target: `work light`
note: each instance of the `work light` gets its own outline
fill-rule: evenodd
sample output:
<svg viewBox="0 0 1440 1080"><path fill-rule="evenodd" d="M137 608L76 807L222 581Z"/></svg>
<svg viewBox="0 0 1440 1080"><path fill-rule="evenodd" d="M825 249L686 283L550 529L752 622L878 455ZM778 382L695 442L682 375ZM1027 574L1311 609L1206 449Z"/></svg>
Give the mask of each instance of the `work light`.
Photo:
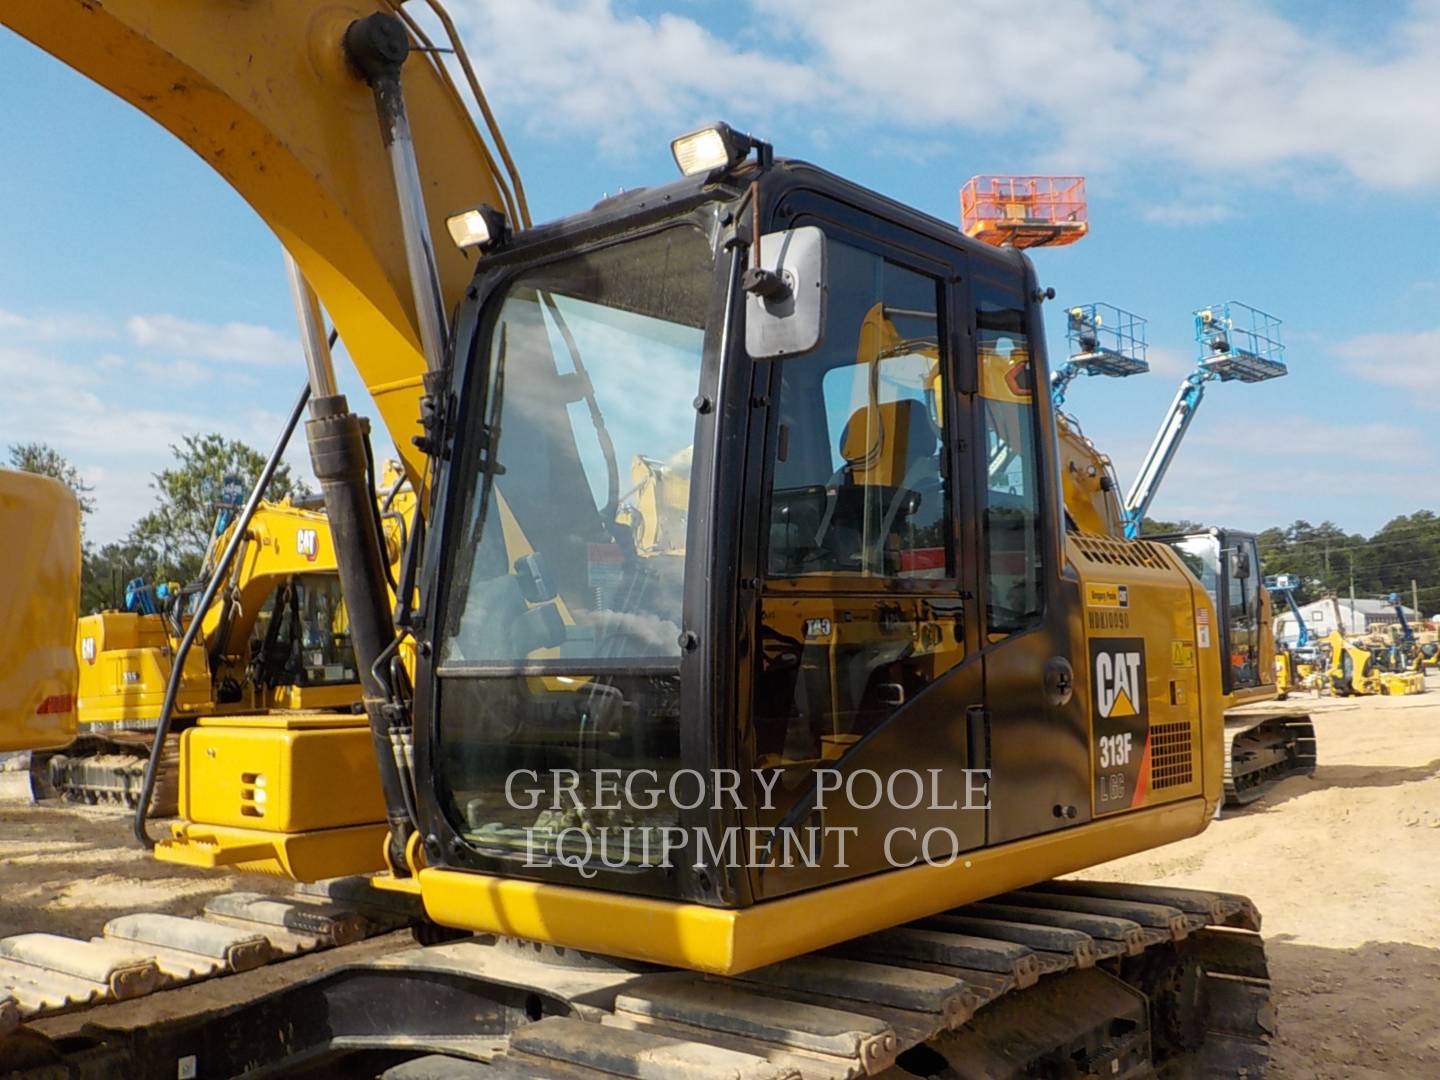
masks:
<svg viewBox="0 0 1440 1080"><path fill-rule="evenodd" d="M462 252L474 247L484 252L502 242L509 233L508 220L503 212L487 204L482 204L447 217L446 224L453 242Z"/></svg>
<svg viewBox="0 0 1440 1080"><path fill-rule="evenodd" d="M722 122L715 122L674 139L671 144L672 153L681 172L686 176L732 168L744 160L753 149L760 148L763 158L769 149L768 145L747 135L734 131L729 125Z"/></svg>

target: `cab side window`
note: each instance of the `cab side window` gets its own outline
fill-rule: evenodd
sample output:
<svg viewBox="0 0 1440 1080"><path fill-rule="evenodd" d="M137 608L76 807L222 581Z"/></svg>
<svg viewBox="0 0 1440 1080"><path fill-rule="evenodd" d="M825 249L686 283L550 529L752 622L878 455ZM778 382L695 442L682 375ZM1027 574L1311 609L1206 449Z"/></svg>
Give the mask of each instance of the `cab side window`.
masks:
<svg viewBox="0 0 1440 1080"><path fill-rule="evenodd" d="M949 578L954 564L948 537L950 495L944 449L944 379L938 327L939 282L834 239L829 241L830 285L829 314L824 343L813 353L783 361L769 511L767 573L770 578L847 575L871 578Z"/></svg>
<svg viewBox="0 0 1440 1080"><path fill-rule="evenodd" d="M980 278L975 281L977 363L984 430L985 473L982 533L988 632L992 638L1015 632L1039 617L1044 607L1040 469L1035 398L1035 370L1025 318L1025 305L1019 281L1011 284Z"/></svg>

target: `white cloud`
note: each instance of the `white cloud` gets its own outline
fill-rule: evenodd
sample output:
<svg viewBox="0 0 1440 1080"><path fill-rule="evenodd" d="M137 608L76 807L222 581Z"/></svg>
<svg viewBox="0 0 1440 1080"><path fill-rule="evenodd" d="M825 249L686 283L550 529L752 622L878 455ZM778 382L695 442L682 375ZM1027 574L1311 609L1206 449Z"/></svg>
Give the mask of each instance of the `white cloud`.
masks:
<svg viewBox="0 0 1440 1080"><path fill-rule="evenodd" d="M172 386L177 385L198 385L210 378L212 374L205 367L193 361L182 359L168 361L138 360L133 365L135 370L158 385Z"/></svg>
<svg viewBox="0 0 1440 1080"><path fill-rule="evenodd" d="M0 309L0 340L9 342L42 343L82 340L102 340L113 337L116 331L109 321L95 315L82 313L74 314L24 315Z"/></svg>
<svg viewBox="0 0 1440 1080"><path fill-rule="evenodd" d="M1213 224L1228 220L1235 216L1235 211L1224 203L1199 201L1193 202L1180 200L1172 202L1151 205L1142 209L1141 216L1146 222L1173 227L1186 227Z"/></svg>
<svg viewBox="0 0 1440 1080"><path fill-rule="evenodd" d="M450 4L466 40L477 46L472 54L489 93L509 111L521 110L529 126L554 131L591 133L599 144L619 149L640 129L661 124L676 134L688 124L713 118L721 104L727 114L763 115L813 101L822 96L821 75L805 63L735 47L687 17L666 13L652 18L618 13L608 0L533 0L524 4L494 0L464 0Z"/></svg>
<svg viewBox="0 0 1440 1080"><path fill-rule="evenodd" d="M282 428L285 416L259 407L254 396L238 399L232 408L216 408L200 391L212 381L212 372L203 364L182 360L172 362L134 361L119 369L67 347L64 354L54 345L46 347L0 348L0 380L7 388L3 445L36 441L49 443L75 463L94 488L96 508L86 523L87 536L100 544L124 536L136 519L153 506L152 474L172 464L170 448L187 433L216 431L268 452ZM129 380L133 369L154 392L144 394L144 400L165 404L136 406L124 402L116 376ZM303 479L311 477L303 434L293 438L286 459Z"/></svg>
<svg viewBox="0 0 1440 1080"><path fill-rule="evenodd" d="M1335 345L1333 351L1345 361L1347 369L1361 379L1384 386L1394 387L1411 392L1406 399L1428 408L1440 406L1435 397L1440 390L1440 329L1415 332L1385 332L1360 335Z"/></svg>
<svg viewBox="0 0 1440 1080"><path fill-rule="evenodd" d="M1148 346L1146 354L1152 374L1167 377L1178 377L1190 371L1196 365L1192 353L1168 346L1152 344Z"/></svg>
<svg viewBox="0 0 1440 1080"><path fill-rule="evenodd" d="M617 149L637 133L673 132L691 121L722 115L783 135L855 140L857 122L866 126L865 145L877 134L1005 133L1026 138L1040 164L1092 172L1165 162L1236 185L1302 181L1292 172L1341 171L1381 190L1412 189L1440 182L1440 110L1427 109L1440 59L1440 8L1427 2L1379 11L1364 48L1333 33L1322 20L1289 21L1258 0L1218 0L1200 14L1191 2L1160 0L1141 6L1098 0L1055 0L1038 15L1006 0L912 0L878 9L870 0L759 0L727 10L724 38L680 13L644 17L619 10L612 0L456 0L451 4L476 52L488 88L507 114L567 138L590 131L599 145ZM1151 208L1160 223L1187 224L1218 220L1225 204L1213 201Z"/></svg>
<svg viewBox="0 0 1440 1080"><path fill-rule="evenodd" d="M175 356L255 364L294 363L301 354L297 339L278 332L270 327L240 322L212 323L186 319L170 314L134 315L125 321L127 336L137 346L164 352Z"/></svg>

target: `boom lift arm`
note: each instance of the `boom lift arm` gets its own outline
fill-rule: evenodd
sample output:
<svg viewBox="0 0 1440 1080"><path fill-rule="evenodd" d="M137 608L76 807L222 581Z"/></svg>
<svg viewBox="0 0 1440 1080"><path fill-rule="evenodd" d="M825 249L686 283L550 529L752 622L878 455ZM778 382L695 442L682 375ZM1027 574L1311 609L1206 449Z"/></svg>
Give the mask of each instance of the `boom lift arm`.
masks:
<svg viewBox="0 0 1440 1080"><path fill-rule="evenodd" d="M1399 594L1392 592L1387 596L1387 601L1395 610L1401 630L1401 644L1406 647L1415 646L1417 638L1414 631L1406 615L1404 606Z"/></svg>
<svg viewBox="0 0 1440 1080"><path fill-rule="evenodd" d="M1258 382L1285 375L1288 371L1283 360L1283 346L1279 340L1279 320L1247 305L1231 301L1195 311L1195 338L1201 347L1196 366L1182 381L1124 501L1126 538L1137 538L1144 519L1204 397L1208 385L1212 380Z"/></svg>
<svg viewBox="0 0 1440 1080"><path fill-rule="evenodd" d="M1272 595L1278 594L1283 596L1291 613L1296 620L1298 629L1295 647L1299 649L1307 648L1312 643L1312 636L1307 622L1295 598L1294 594L1299 585L1299 581L1290 574L1266 577L1265 585Z"/></svg>

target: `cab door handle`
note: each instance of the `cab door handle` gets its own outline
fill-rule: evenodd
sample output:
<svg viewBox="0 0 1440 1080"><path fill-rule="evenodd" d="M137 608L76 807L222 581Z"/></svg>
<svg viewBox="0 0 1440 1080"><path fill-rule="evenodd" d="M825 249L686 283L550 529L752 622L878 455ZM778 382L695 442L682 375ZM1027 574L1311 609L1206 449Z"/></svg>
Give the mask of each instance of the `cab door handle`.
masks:
<svg viewBox="0 0 1440 1080"><path fill-rule="evenodd" d="M989 725L990 719L988 711L982 704L969 706L966 713L967 765L971 770L988 769L990 752L989 737Z"/></svg>

